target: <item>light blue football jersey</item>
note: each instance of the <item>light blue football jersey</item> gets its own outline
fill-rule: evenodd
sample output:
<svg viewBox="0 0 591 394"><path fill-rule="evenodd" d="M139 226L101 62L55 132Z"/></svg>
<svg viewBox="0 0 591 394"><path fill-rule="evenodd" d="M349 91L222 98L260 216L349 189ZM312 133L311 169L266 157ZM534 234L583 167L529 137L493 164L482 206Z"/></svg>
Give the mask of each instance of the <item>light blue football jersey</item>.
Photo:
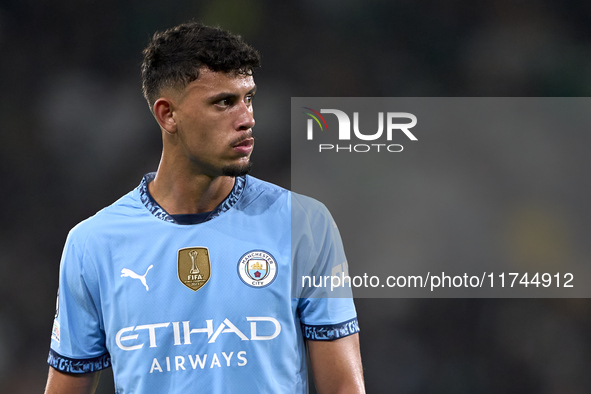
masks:
<svg viewBox="0 0 591 394"><path fill-rule="evenodd" d="M59 294L48 363L59 371L74 373L93 372L113 365L116 393L307 393L305 340L332 340L359 331L352 298L303 298L292 277L300 274L330 275L346 263L340 236L327 209L316 201L249 176L237 178L232 192L201 224L177 224L149 195L147 185L155 177L153 173L145 176L138 188L75 227L68 236L61 261Z"/></svg>

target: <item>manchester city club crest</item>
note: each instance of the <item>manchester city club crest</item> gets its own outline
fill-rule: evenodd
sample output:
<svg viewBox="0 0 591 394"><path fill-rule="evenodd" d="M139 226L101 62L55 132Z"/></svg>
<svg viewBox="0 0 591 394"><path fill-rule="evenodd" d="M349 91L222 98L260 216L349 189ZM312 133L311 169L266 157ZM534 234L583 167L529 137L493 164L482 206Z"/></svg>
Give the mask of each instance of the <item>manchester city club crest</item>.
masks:
<svg viewBox="0 0 591 394"><path fill-rule="evenodd" d="M203 287L208 281L211 275L211 268L209 252L206 247L191 247L178 250L178 258L177 265L178 277L182 284L194 291L196 291Z"/></svg>
<svg viewBox="0 0 591 394"><path fill-rule="evenodd" d="M254 250L243 255L239 261L238 266L238 273L242 281L249 286L257 288L267 286L273 282L277 274L277 264L273 256L268 252L260 250Z"/></svg>

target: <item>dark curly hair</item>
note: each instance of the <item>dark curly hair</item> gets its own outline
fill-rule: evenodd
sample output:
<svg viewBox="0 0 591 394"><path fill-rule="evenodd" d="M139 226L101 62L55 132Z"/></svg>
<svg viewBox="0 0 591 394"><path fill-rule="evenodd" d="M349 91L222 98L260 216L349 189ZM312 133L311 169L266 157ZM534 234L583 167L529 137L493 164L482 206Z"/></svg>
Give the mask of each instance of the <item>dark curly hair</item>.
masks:
<svg viewBox="0 0 591 394"><path fill-rule="evenodd" d="M234 72L246 75L251 75L255 68L260 67L260 57L257 51L244 42L241 37L217 27L211 27L195 22L189 22L160 32L156 32L149 44L143 51L144 59L141 67L142 81L142 91L151 109L163 87L167 86L181 88L198 78L200 67L206 67L215 72Z"/></svg>

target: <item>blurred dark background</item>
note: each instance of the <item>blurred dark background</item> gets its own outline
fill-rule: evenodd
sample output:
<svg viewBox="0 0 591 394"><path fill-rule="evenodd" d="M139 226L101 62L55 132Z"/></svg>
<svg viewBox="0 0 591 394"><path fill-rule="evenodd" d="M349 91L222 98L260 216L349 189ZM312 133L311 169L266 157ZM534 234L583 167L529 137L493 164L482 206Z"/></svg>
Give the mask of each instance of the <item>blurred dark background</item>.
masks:
<svg viewBox="0 0 591 394"><path fill-rule="evenodd" d="M141 95L139 72L142 50L153 32L192 19L220 25L244 36L262 54L263 68L254 76L259 87L255 103L257 148L254 157L254 175L289 188L290 184L290 97L301 96L588 96L591 91L591 3L586 1L399 1L395 2L346 0L284 2L223 0L217 1L73 1L24 0L0 3L0 66L1 106L0 161L2 234L0 240L0 393L42 392L47 374L46 360L54 312L61 250L69 229L136 186L144 173L155 170L160 156L160 133ZM365 299L357 301L367 390L371 393L587 393L591 384L590 300L575 299ZM99 393L114 392L108 371L103 377ZM564 173L571 182L587 182L583 168L579 173ZM588 208L580 213L583 220L591 215Z"/></svg>

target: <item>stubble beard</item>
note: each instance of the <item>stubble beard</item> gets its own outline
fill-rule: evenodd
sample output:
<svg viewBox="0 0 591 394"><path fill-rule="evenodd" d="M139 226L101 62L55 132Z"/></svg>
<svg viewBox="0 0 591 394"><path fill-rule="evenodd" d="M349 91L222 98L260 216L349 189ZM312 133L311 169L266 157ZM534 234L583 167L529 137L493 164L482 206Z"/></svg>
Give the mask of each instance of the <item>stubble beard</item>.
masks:
<svg viewBox="0 0 591 394"><path fill-rule="evenodd" d="M247 157L247 162L239 164L232 164L222 167L221 170L223 176L236 177L247 175L250 171L252 167L252 163L249 154ZM245 134L238 137L230 143L231 146L235 146L248 138L252 138L252 129L249 129Z"/></svg>
<svg viewBox="0 0 591 394"><path fill-rule="evenodd" d="M232 177L238 177L246 175L251 171L252 165L252 163L249 159L248 163L241 165L230 165L226 166L221 169L222 173L222 175Z"/></svg>

